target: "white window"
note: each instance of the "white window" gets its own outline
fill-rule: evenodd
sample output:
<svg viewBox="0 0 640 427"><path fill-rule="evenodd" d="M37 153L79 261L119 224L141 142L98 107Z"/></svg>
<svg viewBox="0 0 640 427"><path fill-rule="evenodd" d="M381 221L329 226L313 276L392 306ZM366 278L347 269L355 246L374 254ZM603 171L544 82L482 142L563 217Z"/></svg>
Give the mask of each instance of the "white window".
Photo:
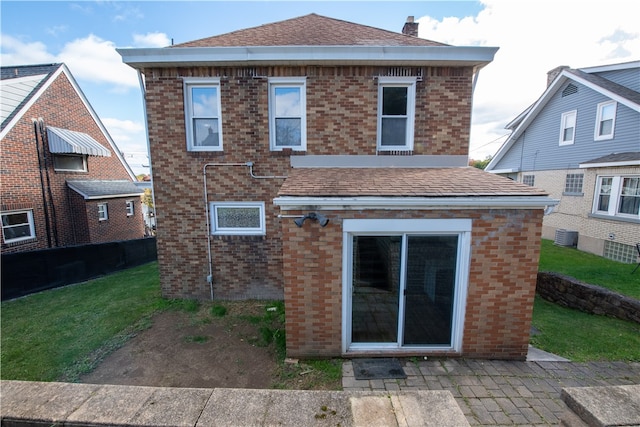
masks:
<svg viewBox="0 0 640 427"><path fill-rule="evenodd" d="M264 202L211 202L210 207L210 214L211 234L218 235L266 235L265 220L265 208Z"/></svg>
<svg viewBox="0 0 640 427"><path fill-rule="evenodd" d="M577 109L576 110L563 113L561 117L561 130L560 134L559 145L569 145L574 143L576 124Z"/></svg>
<svg viewBox="0 0 640 427"><path fill-rule="evenodd" d="M640 219L640 176L602 176L598 178L598 184L596 190L596 197L594 197L594 206L593 211L597 214Z"/></svg>
<svg viewBox="0 0 640 427"><path fill-rule="evenodd" d="M31 210L20 211L6 212L1 214L3 238L5 243L13 243L36 238L35 233L33 214Z"/></svg>
<svg viewBox="0 0 640 427"><path fill-rule="evenodd" d="M596 125L594 135L594 140L603 140L612 139L614 135L615 120L617 103L614 101L609 101L598 104L597 109Z"/></svg>
<svg viewBox="0 0 640 427"><path fill-rule="evenodd" d="M87 163L85 155L72 155L54 154L53 157L54 166L54 170L59 171L87 172Z"/></svg>
<svg viewBox="0 0 640 427"><path fill-rule="evenodd" d="M133 216L134 214L134 202L132 201L126 201L126 212L127 216Z"/></svg>
<svg viewBox="0 0 640 427"><path fill-rule="evenodd" d="M269 118L270 148L275 152L287 148L297 151L306 151L306 78L269 78Z"/></svg>
<svg viewBox="0 0 640 427"><path fill-rule="evenodd" d="M415 90L416 78L378 77L378 115L377 150L382 151L392 151L396 150L407 151L413 150L413 143L415 104Z"/></svg>
<svg viewBox="0 0 640 427"><path fill-rule="evenodd" d="M530 186L534 186L535 184L535 175L523 175L522 181L524 185L525 184Z"/></svg>
<svg viewBox="0 0 640 427"><path fill-rule="evenodd" d="M99 221L104 221L108 219L108 205L105 203L101 203L97 205L98 209L98 217Z"/></svg>
<svg viewBox="0 0 640 427"><path fill-rule="evenodd" d="M222 151L223 147L220 90L220 84L219 79L185 79L184 83L185 105L185 118L187 141L187 149L190 151Z"/></svg>

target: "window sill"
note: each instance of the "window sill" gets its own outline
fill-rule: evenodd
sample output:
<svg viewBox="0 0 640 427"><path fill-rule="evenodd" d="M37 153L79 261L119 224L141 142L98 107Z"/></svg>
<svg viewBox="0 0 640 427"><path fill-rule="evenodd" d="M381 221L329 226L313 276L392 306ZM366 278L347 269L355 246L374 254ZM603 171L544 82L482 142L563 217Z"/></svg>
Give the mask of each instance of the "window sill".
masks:
<svg viewBox="0 0 640 427"><path fill-rule="evenodd" d="M617 216L613 216L601 214L591 213L587 215L589 218L609 220L613 221L629 223L640 224L640 218L636 218Z"/></svg>
<svg viewBox="0 0 640 427"><path fill-rule="evenodd" d="M583 197L584 195L584 193L565 192L564 192L561 194L564 196L570 196Z"/></svg>

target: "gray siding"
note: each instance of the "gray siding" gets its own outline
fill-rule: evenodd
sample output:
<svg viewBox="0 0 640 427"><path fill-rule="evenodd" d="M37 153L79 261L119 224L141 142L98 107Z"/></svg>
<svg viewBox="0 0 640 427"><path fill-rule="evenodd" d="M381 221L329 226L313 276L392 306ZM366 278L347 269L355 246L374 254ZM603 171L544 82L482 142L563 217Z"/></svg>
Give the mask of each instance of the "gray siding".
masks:
<svg viewBox="0 0 640 427"><path fill-rule="evenodd" d="M576 82L571 82L579 88L577 93L562 98L562 91L568 83L558 90L534 119L512 147L496 165L495 170L518 168L523 171L577 168L579 163L616 152L640 151L640 114L621 104L617 104L614 138L609 140L595 141L594 134L598 103L610 100L609 98ZM576 130L574 145L559 146L559 139L562 113L577 109ZM638 70L632 70L638 77ZM626 74L618 71L618 75Z"/></svg>
<svg viewBox="0 0 640 427"><path fill-rule="evenodd" d="M637 69L632 69L612 71L598 73L594 73L597 75L607 79L615 83L622 85L638 92L640 92L640 71L636 68Z"/></svg>

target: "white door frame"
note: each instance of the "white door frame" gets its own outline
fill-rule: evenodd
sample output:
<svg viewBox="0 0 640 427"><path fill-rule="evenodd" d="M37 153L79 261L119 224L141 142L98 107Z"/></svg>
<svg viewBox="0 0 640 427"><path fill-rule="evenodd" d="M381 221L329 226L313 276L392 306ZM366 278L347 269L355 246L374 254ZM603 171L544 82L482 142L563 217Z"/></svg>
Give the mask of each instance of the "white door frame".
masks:
<svg viewBox="0 0 640 427"><path fill-rule="evenodd" d="M344 219L343 224L342 313L342 351L344 355L350 351L367 352L382 352L391 350L395 352L438 351L448 351L461 352L470 263L472 219ZM453 312L451 346L436 346L432 345L412 346L403 346L387 343L354 345L351 341L352 315L352 269L353 251L352 236L357 235L407 235L458 235L458 242L454 305ZM401 272L401 279L404 284L404 263ZM403 321L404 316L399 312L399 321ZM403 243L403 254L407 251ZM399 307L402 311L403 304ZM398 337L399 343L402 337Z"/></svg>

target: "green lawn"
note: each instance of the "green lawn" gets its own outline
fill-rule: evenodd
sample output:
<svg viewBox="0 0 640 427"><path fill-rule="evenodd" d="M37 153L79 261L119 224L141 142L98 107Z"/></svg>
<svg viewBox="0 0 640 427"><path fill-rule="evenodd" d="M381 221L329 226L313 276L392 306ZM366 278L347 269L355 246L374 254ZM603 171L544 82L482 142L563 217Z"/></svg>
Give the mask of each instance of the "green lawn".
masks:
<svg viewBox="0 0 640 427"><path fill-rule="evenodd" d="M573 277L583 282L604 287L617 292L640 300L640 268L632 275L635 264L626 264L610 260L571 248L554 245L552 240L542 240L542 244L539 265L539 270L560 273Z"/></svg>
<svg viewBox="0 0 640 427"><path fill-rule="evenodd" d="M150 325L149 319L155 313L173 306L187 308L191 301L181 302L163 300L160 295L157 265L155 262L84 283L39 293L1 304L1 339L0 378L5 379L52 381L57 380L72 381L95 366L101 358L124 343L133 333ZM532 337L531 343L537 347L575 361L606 360L640 361L640 325L602 316L592 315L561 307L536 298L532 323L541 333ZM555 246L546 240L542 242L540 271L554 271L575 277L582 281L607 287L618 292L640 299L640 270L631 275L634 266L611 261L569 248Z"/></svg>
<svg viewBox="0 0 640 427"><path fill-rule="evenodd" d="M51 381L63 378L73 379L82 372L89 370L101 356L127 339L132 332L148 326L148 320L151 314L165 306L166 302L161 298L158 283L157 263L154 262L84 283L38 293L17 300L1 302L1 379L10 379Z"/></svg>

